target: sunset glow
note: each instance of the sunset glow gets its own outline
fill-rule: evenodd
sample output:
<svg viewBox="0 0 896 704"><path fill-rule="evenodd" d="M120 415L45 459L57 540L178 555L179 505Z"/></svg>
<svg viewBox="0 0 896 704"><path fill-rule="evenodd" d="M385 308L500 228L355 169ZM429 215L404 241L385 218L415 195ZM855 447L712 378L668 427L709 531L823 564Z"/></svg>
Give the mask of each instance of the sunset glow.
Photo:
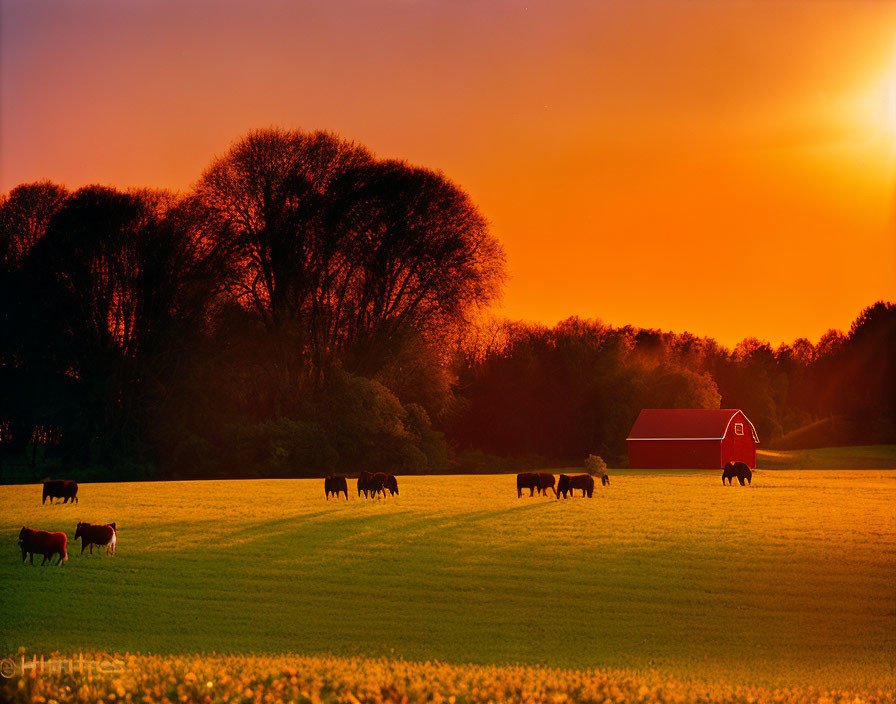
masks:
<svg viewBox="0 0 896 704"><path fill-rule="evenodd" d="M0 190L44 178L75 188L90 183L188 190L231 142L256 127L325 129L365 144L379 155L439 169L472 195L506 249L509 279L498 315L552 324L571 315L713 336L728 345L752 335L777 343L803 336L816 340L830 327L844 329L867 304L896 295L896 4L880 2L771 3L633 2L377 2L315 3L167 2L30 2L3 0L0 55Z"/></svg>
<svg viewBox="0 0 896 704"><path fill-rule="evenodd" d="M887 76L880 91L880 101L879 118L881 122L881 131L890 139L890 148L896 151L896 66L894 66L892 73Z"/></svg>

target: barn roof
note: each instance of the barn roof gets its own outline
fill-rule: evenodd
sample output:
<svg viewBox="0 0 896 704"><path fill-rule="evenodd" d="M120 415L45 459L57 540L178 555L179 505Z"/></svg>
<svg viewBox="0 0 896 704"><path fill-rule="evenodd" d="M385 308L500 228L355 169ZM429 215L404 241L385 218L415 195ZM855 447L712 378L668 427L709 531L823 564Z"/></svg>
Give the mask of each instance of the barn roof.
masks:
<svg viewBox="0 0 896 704"><path fill-rule="evenodd" d="M739 409L643 409L636 420L627 439L632 440L718 440L723 438L733 417L740 412ZM755 442L760 441L752 423L748 419Z"/></svg>

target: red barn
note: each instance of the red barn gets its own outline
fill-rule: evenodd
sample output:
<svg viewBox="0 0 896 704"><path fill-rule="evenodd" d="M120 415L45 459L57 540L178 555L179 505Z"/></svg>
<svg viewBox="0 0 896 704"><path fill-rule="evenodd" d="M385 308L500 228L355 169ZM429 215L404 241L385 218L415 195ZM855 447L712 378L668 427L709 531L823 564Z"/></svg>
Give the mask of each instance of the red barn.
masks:
<svg viewBox="0 0 896 704"><path fill-rule="evenodd" d="M756 467L756 445L759 441L755 428L743 412L737 409L708 410L698 409L642 409L627 438L630 468L656 469L667 468L695 468L720 469L730 461L742 461L752 468Z"/></svg>

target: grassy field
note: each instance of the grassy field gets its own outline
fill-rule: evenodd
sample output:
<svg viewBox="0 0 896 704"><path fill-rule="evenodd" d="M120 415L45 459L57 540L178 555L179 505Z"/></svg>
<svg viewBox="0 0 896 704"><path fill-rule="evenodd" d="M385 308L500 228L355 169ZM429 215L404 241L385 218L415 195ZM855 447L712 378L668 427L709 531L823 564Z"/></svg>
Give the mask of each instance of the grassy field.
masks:
<svg viewBox="0 0 896 704"><path fill-rule="evenodd" d="M807 686L893 690L896 643L896 481L895 471L757 471L752 487L722 487L718 472L615 474L610 488L597 488L594 499L517 498L513 476L400 477L401 496L382 500L324 501L322 480L276 480L82 485L79 505L41 505L38 485L0 486L0 535L6 546L0 567L0 653L93 650L169 653L292 653L502 665L516 663L566 668L617 668L754 686ZM113 558L84 555L70 542L70 561L62 568L22 566L16 538L21 525L67 532L71 541L77 519L119 524L119 554Z"/></svg>
<svg viewBox="0 0 896 704"><path fill-rule="evenodd" d="M757 465L761 469L896 469L896 445L867 445L863 446L829 447L803 450L757 450Z"/></svg>

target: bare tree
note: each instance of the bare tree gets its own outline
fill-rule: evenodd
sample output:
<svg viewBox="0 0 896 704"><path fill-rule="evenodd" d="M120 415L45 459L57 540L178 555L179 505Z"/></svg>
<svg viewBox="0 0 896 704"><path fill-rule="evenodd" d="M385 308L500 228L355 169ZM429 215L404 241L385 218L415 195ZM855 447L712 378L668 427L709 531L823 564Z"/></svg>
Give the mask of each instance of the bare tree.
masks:
<svg viewBox="0 0 896 704"><path fill-rule="evenodd" d="M10 270L19 266L29 250L44 234L50 219L66 198L67 192L65 188L47 181L17 186L0 202L0 260L6 269Z"/></svg>

